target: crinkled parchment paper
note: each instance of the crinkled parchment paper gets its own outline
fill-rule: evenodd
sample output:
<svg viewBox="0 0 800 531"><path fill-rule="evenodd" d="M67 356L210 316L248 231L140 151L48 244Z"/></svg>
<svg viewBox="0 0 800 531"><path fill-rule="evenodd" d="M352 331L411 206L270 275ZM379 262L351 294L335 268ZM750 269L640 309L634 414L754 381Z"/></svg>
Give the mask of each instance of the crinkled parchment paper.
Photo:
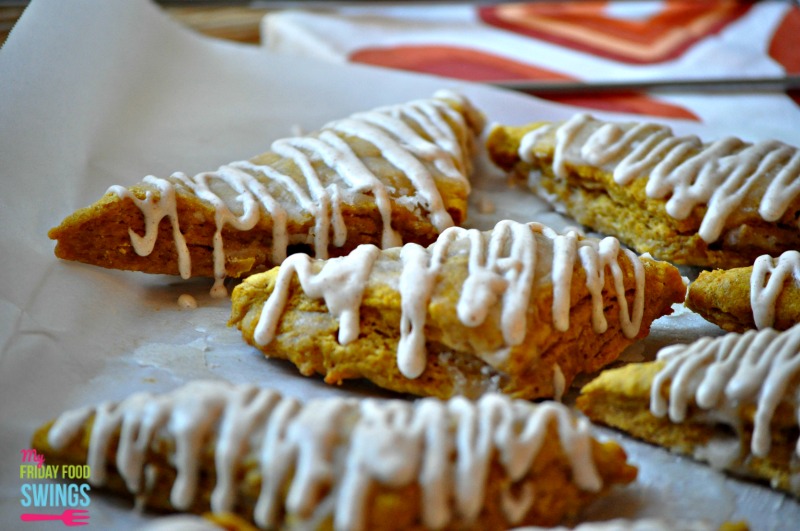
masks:
<svg viewBox="0 0 800 531"><path fill-rule="evenodd" d="M272 55L258 48L203 38L177 25L148 1L34 0L0 52L0 174L4 190L0 197L0 450L0 529L52 529L52 524L21 524L20 455L35 427L69 407L122 397L137 390L167 390L194 378L224 378L235 382L254 381L302 398L341 393L383 395L365 384L330 388L319 381L300 377L292 365L266 360L226 326L230 301L209 298L210 281L125 273L58 261L46 233L69 213L96 200L111 184L132 184L148 174L165 176L174 171L200 172L265 151L272 140L292 134L298 127L306 131L355 111L430 95L439 88L456 88L472 98L493 122L515 123L572 116L575 109L485 87L398 72ZM706 517L718 521L745 517L758 529L788 529L800 519L800 507L795 501L760 487L729 479L709 469L604 430L600 434L620 438L641 470L639 482L590 512L591 517L628 516ZM538 220L561 227L568 223L528 194L512 190L485 165L477 179L470 224L487 229L500 219ZM683 312L656 322L652 337L629 353L632 358L651 355L658 346L720 331L692 314ZM151 517L141 516L126 502L91 491L91 528L133 529ZM689 123L673 123L677 131L747 135L747 123L738 131L718 132ZM183 293L196 297L198 309L182 310L176 300Z"/></svg>

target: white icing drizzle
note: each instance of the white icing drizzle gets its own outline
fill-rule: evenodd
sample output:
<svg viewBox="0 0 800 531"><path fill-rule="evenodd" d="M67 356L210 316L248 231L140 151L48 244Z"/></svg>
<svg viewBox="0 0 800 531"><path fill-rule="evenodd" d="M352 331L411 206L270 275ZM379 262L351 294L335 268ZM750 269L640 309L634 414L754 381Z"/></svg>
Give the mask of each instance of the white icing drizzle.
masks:
<svg viewBox="0 0 800 531"><path fill-rule="evenodd" d="M379 249L372 245L361 245L347 256L327 260L319 271L314 271L319 262L315 263L312 258L304 254L292 255L285 260L278 273L272 295L265 304L254 334L257 342L261 343L264 338L274 337L279 319L268 319L267 316L280 314L288 299L292 279L296 273L303 291L310 297L324 300L331 314L340 319L339 343L346 344L357 339L360 327L360 306L368 276L374 262L380 253Z"/></svg>
<svg viewBox="0 0 800 531"><path fill-rule="evenodd" d="M615 183L624 186L639 178L648 178L645 190L649 198L666 199L666 212L676 219L684 219L699 205L708 207L697 233L708 243L718 240L729 217L740 209L750 208L749 203L757 203L758 214L766 221L778 221L791 203L800 193L800 150L778 141L764 141L752 144L733 138L727 138L705 145L695 136L675 137L669 128L650 123L618 124L599 121L586 114L578 114L566 122L541 126L523 136L519 150L520 159L529 162L535 161L537 143L548 134L556 136L552 170L558 178L567 178L567 164L596 166L612 172Z"/></svg>
<svg viewBox="0 0 800 531"><path fill-rule="evenodd" d="M569 464L573 480L580 489L597 493L603 484L593 458L591 429L587 419L575 419L568 408L553 401L536 405L492 393L474 402L459 397L446 402L429 398L416 401L331 398L312 401L304 405L277 392L248 385L235 386L219 381L195 381L165 395L135 394L117 404L109 403L60 416L51 428L47 439L55 450L74 442L85 422L94 414L88 456L93 485L102 486L106 480L106 458L119 432L119 443L113 461L132 493L141 493L147 451L160 440L173 440L175 452L170 458L178 473L170 497L177 509L187 509L199 495L197 485L208 443L216 446L213 467L216 480L210 502L212 512L230 511L239 496L235 479L245 460L257 459L262 481L253 519L263 529L278 526L278 515L284 511L304 525L332 516L335 529L364 530L370 490L377 485L398 489L417 482L421 488L421 519L428 528L440 529L457 519L474 522L484 505L490 465L496 459L510 480L502 492L501 507L510 524L519 523L533 503L533 491L525 488L512 495L513 484L527 478L551 428Z"/></svg>
<svg viewBox="0 0 800 531"><path fill-rule="evenodd" d="M468 271L456 308L459 319L468 328L483 324L490 313L499 307L501 330L506 346L520 345L527 335L527 312L532 294L544 275L551 274L553 289L552 322L557 331L566 331L569 327L570 292L573 270L578 259L586 272L586 285L592 298L592 322L595 333L604 333L607 328L602 291L607 271L611 274L619 307L621 328L625 337L632 338L639 333L643 316L645 273L641 261L630 250L622 250L617 240L609 237L600 241L588 238L581 239L572 231L562 235L539 223L524 224L511 221L502 221L490 232L453 227L444 231L433 245L426 248L413 244L405 245L399 254L403 265L398 286L401 299L400 337L397 352L398 369L408 378L417 378L426 368L425 326L428 305L436 289L443 264L454 256L467 255ZM262 310L254 334L255 344L265 347L273 340L288 298L291 281L295 272L306 295L315 299L324 299L333 316L340 317L339 341L342 345L357 340L359 333L359 305L373 267L379 260L397 260L392 257L382 257L375 246L362 246L349 256L321 262L302 255L289 257L280 268L274 288ZM628 308L621 258L632 264L635 279L634 292L633 308ZM552 249L538 249L537 234L552 245ZM551 256L550 268L539 264L540 256Z"/></svg>
<svg viewBox="0 0 800 531"><path fill-rule="evenodd" d="M658 359L666 363L655 377L652 385L650 407L653 414L660 417L668 415L673 422L684 422L691 399L703 410L713 410L726 417L733 427L738 423L738 408L753 403L756 407L751 448L753 454L762 458L769 453L771 443L770 424L778 405L785 400L800 413L797 407L797 376L800 371L800 324L786 331L778 332L770 328L759 331L752 330L742 334L731 333L715 338L703 338L689 345L675 345L659 350ZM669 384L669 399L662 396L662 388ZM800 440L796 450L800 456Z"/></svg>
<svg viewBox="0 0 800 531"><path fill-rule="evenodd" d="M564 392L566 389L566 380L561 367L556 363L553 368L553 382L554 394L553 399L556 401L561 402L563 397Z"/></svg>
<svg viewBox="0 0 800 531"><path fill-rule="evenodd" d="M468 189L469 156L474 140L464 116L444 100L457 100L467 114L477 113L464 97L448 91L439 91L430 99L383 107L326 124L317 135L276 140L270 148L273 152L293 162L301 172L306 186L272 166L238 160L211 172L203 172L191 177L179 172L166 179L148 175L143 181L158 192L148 191L142 200L123 186L111 186L107 192L132 200L144 215L145 232L142 236L128 229L135 252L145 257L153 251L162 218L169 218L179 263L179 273L184 279L191 276L191 262L188 245L182 233L177 211L176 195L180 189L194 194L209 204L215 212L213 246L215 284L212 294L222 297L227 293L222 283L226 275L222 231L227 226L243 232L254 228L266 213L272 220L271 262L278 265L286 256L289 243L287 229L288 219L296 209L313 217L315 222L308 240L312 240L316 258L327 258L332 231L334 245L340 247L346 242L347 229L342 213L342 203L357 194L373 197L382 219L383 228L381 246L385 248L402 245L401 237L392 227L392 190L359 159L345 139L345 134L372 143L385 159L408 178L416 193L405 203L421 206L439 232L454 224L434 180L440 178L455 180ZM294 204L287 206L274 196L275 190L292 198ZM327 166L332 172L317 170L320 164ZM437 171L432 171L424 164L429 160Z"/></svg>
<svg viewBox="0 0 800 531"><path fill-rule="evenodd" d="M787 280L792 279L796 284L800 282L800 252L792 250L785 252L776 259L768 255L760 256L755 260L750 280L750 286L751 306L756 327L760 329L774 326L777 300L783 290Z"/></svg>

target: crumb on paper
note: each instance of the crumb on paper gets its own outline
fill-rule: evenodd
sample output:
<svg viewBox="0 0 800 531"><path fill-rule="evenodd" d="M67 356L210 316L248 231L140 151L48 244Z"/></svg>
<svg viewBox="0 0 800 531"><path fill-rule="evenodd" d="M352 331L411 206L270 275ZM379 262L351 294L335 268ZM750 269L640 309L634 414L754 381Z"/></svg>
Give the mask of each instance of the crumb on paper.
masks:
<svg viewBox="0 0 800 531"><path fill-rule="evenodd" d="M179 307L183 309L196 309L198 306L197 300L191 295L187 294L183 294L178 297L177 303Z"/></svg>
<svg viewBox="0 0 800 531"><path fill-rule="evenodd" d="M494 201L490 198L482 194L478 199L477 208L479 213L484 214L492 214L496 212L496 207Z"/></svg>

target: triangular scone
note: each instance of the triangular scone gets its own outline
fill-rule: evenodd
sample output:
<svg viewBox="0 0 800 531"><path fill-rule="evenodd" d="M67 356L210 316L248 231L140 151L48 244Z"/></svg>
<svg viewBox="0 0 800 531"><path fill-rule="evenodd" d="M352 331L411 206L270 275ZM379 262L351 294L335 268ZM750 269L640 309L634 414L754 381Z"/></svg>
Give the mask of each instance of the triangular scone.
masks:
<svg viewBox="0 0 800 531"><path fill-rule="evenodd" d="M650 123L610 123L580 113L564 123L541 122L519 127L498 126L488 135L487 148L493 161L555 206L591 229L614 236L636 250L677 264L726 268L748 266L761 254L776 256L787 250L800 249L800 150L777 141L765 141L752 144L730 137L706 145L694 136L678 137L667 127Z"/></svg>
<svg viewBox="0 0 800 531"><path fill-rule="evenodd" d="M426 396L448 397L460 394L473 397L495 389L520 398L559 397L578 373L595 371L615 360L628 345L648 334L652 320L672 312L671 305L685 300L685 285L676 267L622 250L614 237L601 240L580 237L574 232L560 234L540 224L504 221L488 232L458 228L447 229L428 249L414 244L383 251L373 246L362 246L346 257L322 261L299 255L290 257L281 267L248 278L233 290L231 324L238 326L247 342L262 350L269 357L289 359L306 375L322 374L329 384L352 378L366 378L386 389Z"/></svg>
<svg viewBox="0 0 800 531"><path fill-rule="evenodd" d="M363 112L327 124L319 131L305 136L277 140L264 154L191 177L179 172L165 178L149 176L133 187L113 186L95 205L76 211L48 234L59 242L54 250L58 257L110 268L189 276L236 277L279 264L290 252L305 251L321 258L346 254L360 244L371 243L387 248L407 241L430 244L443 229L464 222L476 137L483 125L483 117L465 97L442 90L432 98Z"/></svg>
<svg viewBox="0 0 800 531"><path fill-rule="evenodd" d="M703 271L689 287L686 302L686 306L727 331L741 332L755 328L760 329L771 327L780 330L785 330L800 322L800 251L788 251L776 258L766 255L759 257L752 266L725 270Z"/></svg>
<svg viewBox="0 0 800 531"><path fill-rule="evenodd" d="M800 325L783 332L769 329L702 339L688 345L675 345L661 349L655 361L605 371L582 389L576 404L591 420L617 428L636 437L691 456L734 474L763 480L781 490L800 496L800 459L798 435L798 384L800 380Z"/></svg>
<svg viewBox="0 0 800 531"><path fill-rule="evenodd" d="M235 512L264 529L331 529L344 530L501 529L524 524L552 525L574 515L578 510L616 485L634 481L637 469L627 464L624 452L615 442L600 443L592 437L589 422L575 419L568 407L553 402L536 405L491 394L474 403L460 397L447 402L431 398L418 401L332 398L302 402L250 385L233 386L224 382L196 381L165 395L135 394L122 401L68 412L39 429L32 439L35 450L45 456L46 464L89 464L92 485L135 495L146 507L192 512Z"/></svg>
<svg viewBox="0 0 800 531"><path fill-rule="evenodd" d="M749 527L746 522L726 522L720 525L704 520L683 520L676 514L672 519L645 518L641 519L615 519L581 523L574 527L559 526L553 527L528 526L524 528L519 528L509 531L748 531Z"/></svg>

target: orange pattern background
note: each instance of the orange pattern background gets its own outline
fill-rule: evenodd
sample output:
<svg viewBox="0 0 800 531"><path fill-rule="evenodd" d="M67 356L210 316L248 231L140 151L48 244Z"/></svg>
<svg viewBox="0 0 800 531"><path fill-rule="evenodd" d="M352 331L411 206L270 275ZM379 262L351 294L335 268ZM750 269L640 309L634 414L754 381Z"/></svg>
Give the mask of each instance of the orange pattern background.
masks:
<svg viewBox="0 0 800 531"><path fill-rule="evenodd" d="M478 19L486 26L515 34L519 37L540 40L583 54L630 65L658 64L678 58L697 43L715 35L747 14L753 3L733 0L696 1L673 0L660 3L659 9L639 17L616 17L609 9L610 2L597 1L502 4L476 8ZM562 73L537 63L536 58L522 61L474 47L437 43L416 43L412 45L366 46L352 52L347 59L357 62L474 81L522 80L545 81L581 81L578 77ZM544 95L545 99L589 108L694 120L698 117L688 108L637 92L576 95ZM787 73L800 73L800 7L791 7L774 33L768 45L769 56L783 67ZM800 91L788 94L800 106Z"/></svg>
<svg viewBox="0 0 800 531"><path fill-rule="evenodd" d="M624 62L639 64L649 64L676 58L694 43L720 30L747 12L751 3L734 0L703 1L671 0L649 15L631 19L614 17L608 12L609 2L601 1L565 2L545 2L526 4L503 4L479 9L481 19L488 24L535 38L550 41L574 49Z"/></svg>

